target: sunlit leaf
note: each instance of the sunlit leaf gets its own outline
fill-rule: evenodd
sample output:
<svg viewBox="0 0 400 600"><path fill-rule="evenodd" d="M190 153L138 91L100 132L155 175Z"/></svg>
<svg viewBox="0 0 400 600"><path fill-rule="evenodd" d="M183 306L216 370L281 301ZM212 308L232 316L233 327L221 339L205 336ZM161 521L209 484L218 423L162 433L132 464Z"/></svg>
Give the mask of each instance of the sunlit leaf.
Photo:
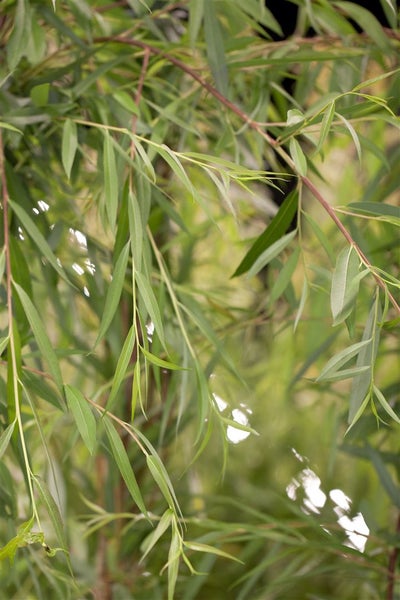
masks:
<svg viewBox="0 0 400 600"><path fill-rule="evenodd" d="M183 543L185 547L197 552L205 552L209 553L241 563L244 563L236 557L230 554L212 546L198 542L194 542L184 541Z"/></svg>
<svg viewBox="0 0 400 600"><path fill-rule="evenodd" d="M68 178L70 178L71 171L75 156L78 145L78 141L77 128L76 124L72 119L67 119L64 124L63 128L62 141L62 146L61 153L63 166L65 171Z"/></svg>

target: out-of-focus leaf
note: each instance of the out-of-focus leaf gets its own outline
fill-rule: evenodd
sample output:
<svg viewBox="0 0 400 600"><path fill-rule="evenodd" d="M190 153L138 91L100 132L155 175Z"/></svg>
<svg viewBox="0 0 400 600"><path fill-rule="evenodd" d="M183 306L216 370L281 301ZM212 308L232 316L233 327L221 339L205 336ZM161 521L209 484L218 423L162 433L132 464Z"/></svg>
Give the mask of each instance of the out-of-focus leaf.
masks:
<svg viewBox="0 0 400 600"><path fill-rule="evenodd" d="M130 461L124 446L116 430L108 417L106 415L103 420L106 432L115 461L130 493L134 501L142 513L147 517L147 511L141 493L131 466Z"/></svg>
<svg viewBox="0 0 400 600"><path fill-rule="evenodd" d="M96 445L96 420L87 401L81 392L76 387L66 384L65 389L67 401L69 407L75 420L79 432L84 442L90 453L93 455Z"/></svg>
<svg viewBox="0 0 400 600"><path fill-rule="evenodd" d="M206 46L208 60L214 79L216 87L224 96L228 96L228 71L226 63L223 38L221 28L215 8L215 0L204 0L204 31Z"/></svg>
<svg viewBox="0 0 400 600"><path fill-rule="evenodd" d="M380 48L384 51L390 51L391 49L389 39L385 34L377 18L367 9L352 2L341 1L339 2L333 2L334 5L344 10L371 38L377 45Z"/></svg>
<svg viewBox="0 0 400 600"><path fill-rule="evenodd" d="M46 106L48 102L48 100L50 89L50 83L43 83L33 87L30 92L30 96L35 106L39 107Z"/></svg>
<svg viewBox="0 0 400 600"><path fill-rule="evenodd" d="M15 287L36 341L43 358L47 361L51 375L61 394L63 389L63 384L61 372L56 354L52 346L38 312L26 292L17 283L13 283Z"/></svg>
<svg viewBox="0 0 400 600"><path fill-rule="evenodd" d="M105 301L104 309L97 337L94 346L96 347L107 331L116 313L124 284L129 255L129 243L128 241L121 251L115 266L111 283L108 289Z"/></svg>
<svg viewBox="0 0 400 600"><path fill-rule="evenodd" d="M7 49L7 60L10 71L12 71L18 64L21 59L26 53L26 42L29 35L28 31L29 23L29 14L30 14L28 2L25 0L18 0L15 13L14 26L6 47Z"/></svg>
<svg viewBox="0 0 400 600"><path fill-rule="evenodd" d="M307 280L308 279L304 278L299 304L294 323L293 330L296 331L299 322L303 313L305 305L308 295L308 285Z"/></svg>
<svg viewBox="0 0 400 600"><path fill-rule="evenodd" d="M382 485L388 495L395 506L400 510L400 491L399 486L394 483L392 478L388 471L380 453L376 450L370 446L367 446L366 451L367 451L367 455L371 461L378 475Z"/></svg>
<svg viewBox="0 0 400 600"><path fill-rule="evenodd" d="M181 555L182 550L181 545L181 539L175 527L172 531L172 537L168 557L168 600L174 600L176 583L178 575L179 567L179 559Z"/></svg>
<svg viewBox="0 0 400 600"><path fill-rule="evenodd" d="M348 119L345 118L342 114L338 113L337 114L338 118L342 121L349 132L353 140L357 153L359 161L361 162L362 157L362 153L361 146L358 135L353 126Z"/></svg>
<svg viewBox="0 0 400 600"><path fill-rule="evenodd" d="M62 139L62 148L61 152L63 167L69 180L71 171L75 156L78 144L77 127L75 122L71 119L67 119L64 124L63 128Z"/></svg>
<svg viewBox="0 0 400 600"><path fill-rule="evenodd" d="M34 518L32 516L30 520L23 523L19 526L17 531L17 535L8 542L4 547L0 548L0 561L8 558L11 564L12 564L14 560L15 554L18 548L27 546L30 543L35 543L39 541L44 537L42 533L38 533L35 535L41 537L34 537L32 542L31 530L34 522Z"/></svg>
<svg viewBox="0 0 400 600"><path fill-rule="evenodd" d="M297 234L297 231L293 231L283 236L266 249L257 259L249 270L247 275L250 277L255 275L264 267L283 251L287 247Z"/></svg>
<svg viewBox="0 0 400 600"><path fill-rule="evenodd" d="M257 239L247 253L234 273L232 277L235 277L248 271L260 255L270 246L285 234L288 229L297 210L298 202L298 191L291 192L282 204L278 212L264 231Z"/></svg>
<svg viewBox="0 0 400 600"><path fill-rule="evenodd" d="M194 48L196 43L203 19L204 13L204 0L190 0L189 5L189 37L192 48Z"/></svg>
<svg viewBox="0 0 400 600"><path fill-rule="evenodd" d="M395 219L395 223L400 224L400 207L384 203L378 202L354 202L356 203L351 203L346 206L347 209L358 212L362 214L372 215L380 217L386 217Z"/></svg>

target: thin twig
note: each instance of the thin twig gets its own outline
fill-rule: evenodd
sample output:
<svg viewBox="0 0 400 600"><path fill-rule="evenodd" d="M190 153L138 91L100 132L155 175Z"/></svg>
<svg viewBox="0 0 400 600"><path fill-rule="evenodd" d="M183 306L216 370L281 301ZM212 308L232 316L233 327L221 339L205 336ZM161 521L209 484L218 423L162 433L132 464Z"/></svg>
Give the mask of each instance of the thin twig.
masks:
<svg viewBox="0 0 400 600"><path fill-rule="evenodd" d="M161 56L187 74L198 83L230 111L237 115L242 121L264 138L267 143L271 146L303 183L328 214L344 237L357 253L367 269L369 269L376 282L387 295L392 305L400 315L400 307L391 293L383 280L380 276L373 272L372 265L359 246L345 227L335 214L334 210L327 200L321 194L309 178L301 175L298 171L294 162L284 149L280 147L276 139L264 130L265 124L261 124L253 119L222 94L212 85L192 68L176 57L158 48L140 40L128 39L124 37L101 37L95 38L94 43L104 43L111 42L123 44L141 48L149 53L159 56Z"/></svg>

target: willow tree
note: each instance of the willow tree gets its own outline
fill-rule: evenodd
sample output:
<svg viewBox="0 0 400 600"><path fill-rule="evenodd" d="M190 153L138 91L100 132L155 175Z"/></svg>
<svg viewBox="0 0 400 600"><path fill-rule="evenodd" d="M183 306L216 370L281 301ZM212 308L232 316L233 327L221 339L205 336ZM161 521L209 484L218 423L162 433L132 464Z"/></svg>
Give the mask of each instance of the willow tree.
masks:
<svg viewBox="0 0 400 600"><path fill-rule="evenodd" d="M398 187L400 182L398 32L394 0L382 1L389 29L363 7L349 2L300 2L295 35L279 41L280 26L269 9L254 0L185 0L176 3L135 0L116 2L5 0L1 16L0 169L2 203L0 425L0 494L1 588L8 598L213 598L364 597L395 598L400 498L398 483L399 381L396 330L398 323ZM303 481L322 472L332 502L343 488L353 497L344 504L314 501ZM362 513L369 530L351 532L365 538L362 548L349 539L353 514ZM304 467L296 480L296 462L291 447Z"/></svg>

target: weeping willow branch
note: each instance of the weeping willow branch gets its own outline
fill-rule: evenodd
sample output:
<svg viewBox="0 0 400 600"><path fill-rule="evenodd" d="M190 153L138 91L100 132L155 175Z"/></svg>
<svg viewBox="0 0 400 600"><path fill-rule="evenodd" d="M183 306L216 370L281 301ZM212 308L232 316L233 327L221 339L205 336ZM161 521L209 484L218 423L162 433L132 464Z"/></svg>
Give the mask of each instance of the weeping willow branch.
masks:
<svg viewBox="0 0 400 600"><path fill-rule="evenodd" d="M123 37L97 37L93 43L117 43L141 48L147 53L160 56L184 72L196 81L227 109L235 114L246 124L260 135L276 152L309 190L326 212L347 241L355 250L366 267L370 272L378 285L386 294L395 310L400 314L400 307L391 293L383 279L373 270L373 266L349 232L337 216L329 203L322 195L310 179L299 172L294 162L287 152L280 146L277 140L265 131L266 124L261 124L253 119L222 94L212 85L192 68L176 57L140 40L130 39Z"/></svg>

